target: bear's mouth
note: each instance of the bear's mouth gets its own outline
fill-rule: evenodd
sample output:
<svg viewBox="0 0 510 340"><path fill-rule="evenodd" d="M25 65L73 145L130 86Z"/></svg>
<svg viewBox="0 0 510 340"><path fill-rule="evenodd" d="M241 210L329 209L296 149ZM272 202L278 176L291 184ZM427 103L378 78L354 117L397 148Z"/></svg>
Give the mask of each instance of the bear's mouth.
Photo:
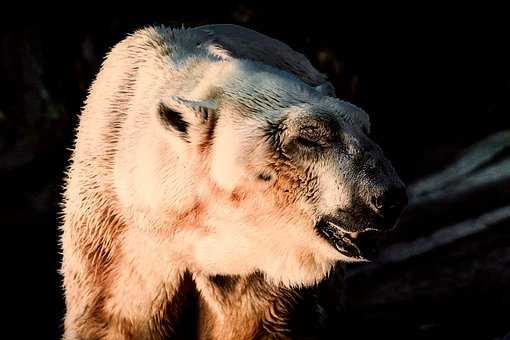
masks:
<svg viewBox="0 0 510 340"><path fill-rule="evenodd" d="M377 255L378 248L377 250L376 242L373 231L355 232L348 232L343 229L337 224L329 220L322 219L317 225L316 228L319 234L325 239L341 254L353 260L364 261L368 261L374 259Z"/></svg>

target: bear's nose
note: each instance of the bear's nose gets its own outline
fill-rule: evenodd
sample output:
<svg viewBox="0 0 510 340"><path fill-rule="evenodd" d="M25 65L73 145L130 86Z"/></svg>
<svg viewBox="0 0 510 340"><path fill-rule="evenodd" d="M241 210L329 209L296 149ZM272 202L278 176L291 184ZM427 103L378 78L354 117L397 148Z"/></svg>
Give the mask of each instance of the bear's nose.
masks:
<svg viewBox="0 0 510 340"><path fill-rule="evenodd" d="M404 185L395 185L389 187L379 194L375 195L371 198L371 202L374 209L387 223L391 228L396 221L407 204L408 200L406 188Z"/></svg>

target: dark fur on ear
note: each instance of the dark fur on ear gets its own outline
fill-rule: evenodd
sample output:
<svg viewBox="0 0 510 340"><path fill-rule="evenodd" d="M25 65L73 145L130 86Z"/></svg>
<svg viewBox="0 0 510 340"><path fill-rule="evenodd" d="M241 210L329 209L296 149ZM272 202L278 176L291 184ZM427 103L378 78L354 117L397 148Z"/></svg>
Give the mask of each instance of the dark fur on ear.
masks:
<svg viewBox="0 0 510 340"><path fill-rule="evenodd" d="M159 112L159 116L165 127L175 130L179 133L184 137L187 137L188 128L190 124L184 120L181 113L173 110L167 106L163 103L160 103L158 108Z"/></svg>
<svg viewBox="0 0 510 340"><path fill-rule="evenodd" d="M197 101L189 100L176 96L172 96L162 100L158 107L158 112L159 118L163 126L175 133L186 142L192 142L202 143L203 136L210 136L210 130L214 128L214 124L217 118L215 112L217 108L217 104L213 100Z"/></svg>

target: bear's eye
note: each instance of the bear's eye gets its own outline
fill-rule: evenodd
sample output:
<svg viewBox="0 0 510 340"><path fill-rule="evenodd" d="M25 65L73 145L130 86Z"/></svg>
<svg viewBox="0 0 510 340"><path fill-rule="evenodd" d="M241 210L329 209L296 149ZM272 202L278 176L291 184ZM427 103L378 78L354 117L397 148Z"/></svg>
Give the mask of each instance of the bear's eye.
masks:
<svg viewBox="0 0 510 340"><path fill-rule="evenodd" d="M319 148L323 146L317 141L310 139L306 137L300 136L301 137L297 137L294 141L298 144L305 147L310 148Z"/></svg>

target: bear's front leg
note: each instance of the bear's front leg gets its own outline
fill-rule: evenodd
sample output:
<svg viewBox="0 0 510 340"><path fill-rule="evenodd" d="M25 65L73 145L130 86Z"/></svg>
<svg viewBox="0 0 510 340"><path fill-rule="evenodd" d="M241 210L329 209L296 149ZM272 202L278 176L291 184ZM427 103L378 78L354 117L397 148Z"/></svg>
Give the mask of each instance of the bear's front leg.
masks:
<svg viewBox="0 0 510 340"><path fill-rule="evenodd" d="M298 298L296 291L275 285L266 281L262 274L254 273L246 276L230 275L226 276L220 275L209 276L201 275L195 275L196 287L200 293L198 331L198 338L202 340L231 339L239 340L258 339L290 339L289 317Z"/></svg>
<svg viewBox="0 0 510 340"><path fill-rule="evenodd" d="M63 269L66 298L65 340L78 339L162 339L171 336L180 317L182 307L187 305L189 296L194 294L194 284L191 277L168 252L169 245L147 233L133 228L125 232L121 238L123 242L111 250L110 262L104 263L98 261L92 262L79 251L67 252L64 257Z"/></svg>

